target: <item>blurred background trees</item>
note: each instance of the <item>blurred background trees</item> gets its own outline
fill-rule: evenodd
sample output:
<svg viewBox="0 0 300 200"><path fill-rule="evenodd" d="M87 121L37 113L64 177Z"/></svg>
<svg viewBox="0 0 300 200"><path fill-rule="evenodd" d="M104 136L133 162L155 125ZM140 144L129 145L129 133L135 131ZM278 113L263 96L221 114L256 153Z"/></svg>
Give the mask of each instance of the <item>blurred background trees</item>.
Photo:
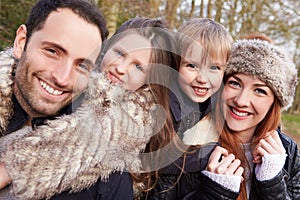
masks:
<svg viewBox="0 0 300 200"><path fill-rule="evenodd" d="M283 47L294 60L297 66L300 66L300 0L263 0L259 1L251 0L165 0L93 0L98 7L102 10L107 20L108 27L111 34L125 21L134 17L149 17L162 18L167 20L171 29L176 30L181 23L192 17L207 17L223 24L229 31L236 40L248 33L257 32L265 34L273 39L274 43ZM24 23L32 5L38 0L0 0L0 51L12 44L16 29L20 24ZM290 112L300 113L300 87L298 87L295 102Z"/></svg>
<svg viewBox="0 0 300 200"><path fill-rule="evenodd" d="M25 21L28 15L33 4L35 4L36 0L0 0L0 50L2 50L6 47L13 44L12 43L15 35L15 32L20 24L25 23Z"/></svg>

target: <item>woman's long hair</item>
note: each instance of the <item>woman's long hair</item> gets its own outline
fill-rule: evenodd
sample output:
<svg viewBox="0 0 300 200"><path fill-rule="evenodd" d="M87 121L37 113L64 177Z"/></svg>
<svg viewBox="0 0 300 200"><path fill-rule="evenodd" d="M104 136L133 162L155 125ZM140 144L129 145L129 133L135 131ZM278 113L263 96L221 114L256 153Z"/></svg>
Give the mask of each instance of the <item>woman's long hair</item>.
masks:
<svg viewBox="0 0 300 200"><path fill-rule="evenodd" d="M221 131L220 132L220 136L219 141L222 147L228 150L228 152L234 154L237 160L238 158L241 162L241 165L246 169L247 167L251 172L250 166L245 155L245 152L242 145L242 141L239 139L238 134L231 131L227 125L222 123L217 123L224 121L223 105L221 97L221 93L219 99L218 97L218 102L214 111L214 115L216 122L217 130ZM281 117L281 106L278 99L275 95L274 101L264 119L258 124L253 136L251 143L251 150L258 144L259 140L265 138L269 136L268 133L273 130L277 129L280 123ZM241 184L241 188L240 193L238 200L247 200L246 181L245 170L243 176L244 180ZM225 84L230 76L224 76L224 83Z"/></svg>

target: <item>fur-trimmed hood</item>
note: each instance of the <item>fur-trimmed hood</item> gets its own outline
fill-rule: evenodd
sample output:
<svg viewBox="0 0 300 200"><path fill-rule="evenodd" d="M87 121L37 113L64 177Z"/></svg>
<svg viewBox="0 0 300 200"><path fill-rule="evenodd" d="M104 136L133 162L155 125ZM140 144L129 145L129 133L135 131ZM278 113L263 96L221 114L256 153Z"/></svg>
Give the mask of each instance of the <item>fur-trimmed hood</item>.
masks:
<svg viewBox="0 0 300 200"><path fill-rule="evenodd" d="M128 170L137 172L141 167L141 162L139 158L139 153L144 150L146 144L153 133L155 121L157 115L162 114L161 110L154 103L152 95L149 89L145 89L132 93L125 91L121 86L113 85L100 73L92 72L90 80L83 103L73 114L62 116L54 120L47 121L47 125L41 126L28 134L24 138L13 140L8 146L0 161L4 162L13 180L12 186L14 194L21 199L38 199L49 198L56 194L66 190L79 191L92 185L101 177L105 179L111 172ZM8 68L0 77L0 83L7 82L7 87L0 87L1 97L1 102L7 97L3 95L4 88L11 90L12 80L10 75L12 70ZM0 123L1 128L7 127L7 121L11 115L11 110L8 106L9 104L1 104L0 115L1 119L7 119ZM9 64L12 66L14 62L4 61L0 57L0 69ZM10 91L7 96L11 96L12 92ZM5 53L0 56L5 57Z"/></svg>

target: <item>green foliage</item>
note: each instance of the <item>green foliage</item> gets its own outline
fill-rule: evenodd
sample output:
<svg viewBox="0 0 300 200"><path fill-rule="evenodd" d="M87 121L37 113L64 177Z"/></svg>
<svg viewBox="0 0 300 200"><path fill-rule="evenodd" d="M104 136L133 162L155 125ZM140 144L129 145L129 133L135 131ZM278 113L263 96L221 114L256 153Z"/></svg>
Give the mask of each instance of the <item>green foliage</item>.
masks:
<svg viewBox="0 0 300 200"><path fill-rule="evenodd" d="M300 114L283 114L283 117L282 117L284 121L289 121L297 123L298 125L299 126L300 126ZM300 127L299 127L299 131L300 131Z"/></svg>
<svg viewBox="0 0 300 200"><path fill-rule="evenodd" d="M117 16L117 20L116 22L117 28L121 25L126 21L132 18L136 17L136 13L134 13L130 10L125 9L128 11L124 12L126 11L123 12L119 12ZM124 10L124 5L122 5L121 6Z"/></svg>
<svg viewBox="0 0 300 200"><path fill-rule="evenodd" d="M283 130L296 141L299 146L300 144L300 114L288 114L286 113L282 115L282 122Z"/></svg>
<svg viewBox="0 0 300 200"><path fill-rule="evenodd" d="M7 47L11 46L13 42L15 36L15 32L20 24L24 24L32 6L36 3L37 0L0 0L0 50L2 50Z"/></svg>

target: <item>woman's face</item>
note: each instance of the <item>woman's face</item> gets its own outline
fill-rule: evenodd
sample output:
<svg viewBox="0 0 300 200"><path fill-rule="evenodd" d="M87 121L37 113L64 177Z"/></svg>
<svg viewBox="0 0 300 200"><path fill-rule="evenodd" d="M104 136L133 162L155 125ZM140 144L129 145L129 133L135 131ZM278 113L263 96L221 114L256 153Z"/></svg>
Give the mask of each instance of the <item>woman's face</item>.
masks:
<svg viewBox="0 0 300 200"><path fill-rule="evenodd" d="M250 75L240 74L234 74L227 80L224 86L224 90L222 96L224 104L224 108L225 116L226 123L231 130L239 133L244 132L248 134L253 134L257 126L265 117L274 101L274 95L272 91L266 84L266 83Z"/></svg>
<svg viewBox="0 0 300 200"><path fill-rule="evenodd" d="M144 37L136 33L132 33L134 34L125 35L121 39L111 46L111 47L106 53L101 64L101 68L107 75L110 80L114 83L120 83L125 89L130 90L135 90L139 88L145 84L146 77L150 69L151 47L151 43Z"/></svg>

